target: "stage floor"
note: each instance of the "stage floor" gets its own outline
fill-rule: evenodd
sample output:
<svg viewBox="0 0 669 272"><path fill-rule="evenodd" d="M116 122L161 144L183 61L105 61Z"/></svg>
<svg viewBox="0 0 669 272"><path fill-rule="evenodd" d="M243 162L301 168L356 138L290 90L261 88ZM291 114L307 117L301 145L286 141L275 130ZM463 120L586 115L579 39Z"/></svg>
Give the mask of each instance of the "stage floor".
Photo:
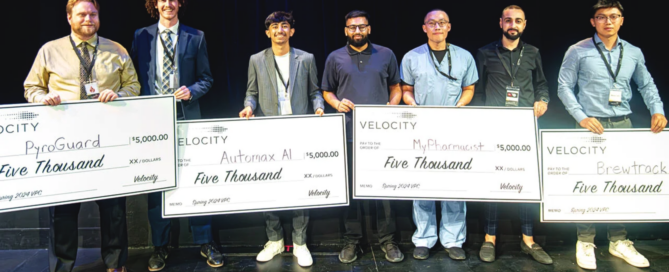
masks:
<svg viewBox="0 0 669 272"><path fill-rule="evenodd" d="M341 264L338 260L335 248L311 248L315 265L305 269L298 266L291 253L285 253L267 263L259 263L255 261L256 249L225 248L225 266L217 269L211 268L199 257L198 248L182 248L171 251L167 266L163 271L174 272L217 271L346 271L383 271L400 272L415 271L420 272L439 271L583 271L575 263L575 246L571 245L548 246L544 247L554 260L554 265L543 265L534 261L527 255L521 253L517 243L506 243L497 248L497 260L493 263L482 263L478 257L479 244L473 244L466 247L468 255L465 261L452 261L442 249L433 249L429 259L420 261L412 258L413 247L402 248L406 258L402 263L391 264L385 260L383 252L376 245L372 250L368 247L363 255L353 264ZM596 250L598 262L598 271L669 271L669 241L635 241L636 248L650 260L651 268L641 269L630 266L622 260L608 254L608 244L599 244ZM0 251L0 271L29 272L48 272L47 250L15 250L13 251ZM74 271L106 271L100 259L99 249L81 249L78 254L77 266ZM129 271L148 271L146 264L152 252L152 249L132 249L127 264Z"/></svg>

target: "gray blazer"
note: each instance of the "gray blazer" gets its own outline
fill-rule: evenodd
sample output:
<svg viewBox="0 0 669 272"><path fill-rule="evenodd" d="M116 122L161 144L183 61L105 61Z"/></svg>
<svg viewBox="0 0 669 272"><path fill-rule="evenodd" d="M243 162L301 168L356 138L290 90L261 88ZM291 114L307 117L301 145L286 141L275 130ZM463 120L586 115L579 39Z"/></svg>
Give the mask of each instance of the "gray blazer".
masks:
<svg viewBox="0 0 669 272"><path fill-rule="evenodd" d="M248 71L248 79L246 96L244 104L245 107L249 106L253 109L256 116L274 116L279 115L278 109L277 78L275 66L274 55L271 48L269 48L251 56ZM292 111L294 115L307 114L309 101L310 99L312 103L314 112L319 108L324 109L324 102L321 91L318 84L318 78L315 60L313 55L304 51L290 47L290 75L288 92L290 96Z"/></svg>

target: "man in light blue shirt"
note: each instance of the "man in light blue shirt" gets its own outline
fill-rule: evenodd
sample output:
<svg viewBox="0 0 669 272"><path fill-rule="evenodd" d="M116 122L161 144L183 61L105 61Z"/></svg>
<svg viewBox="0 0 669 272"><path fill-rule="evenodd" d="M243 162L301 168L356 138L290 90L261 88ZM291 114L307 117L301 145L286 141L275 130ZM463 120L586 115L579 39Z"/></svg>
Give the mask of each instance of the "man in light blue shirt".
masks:
<svg viewBox="0 0 669 272"><path fill-rule="evenodd" d="M628 120L631 113L629 102L632 97L632 90L630 86L630 80L634 80L652 116L651 126L652 132L659 133L667 124L657 87L646 67L644 56L639 48L618 37L617 33L623 22L622 12L612 8L618 12L611 16L619 16L613 22L603 14L601 21L596 17L590 20L597 29L597 34L592 38L587 38L570 47L565 56L559 75L558 95L569 113L574 117L581 127L586 128L595 133L601 134L609 121ZM579 90L578 97L574 92L574 87L578 84ZM623 56L621 64L619 58ZM602 51L601 55L597 47Z"/></svg>
<svg viewBox="0 0 669 272"><path fill-rule="evenodd" d="M588 38L570 47L565 56L559 75L558 95L568 111L576 120L580 126L601 135L605 128L633 128L632 121L628 118L631 113L629 102L632 96L630 80L634 80L644 100L652 115L651 130L656 134L664 129L667 123L658 91L645 65L644 57L640 49L619 38L618 32L624 21L622 5L617 1L600 0L593 8L594 14L591 23L598 33L592 38ZM638 252L626 237L627 232L623 224L608 224L608 235L610 242L609 251L612 255L623 259L630 264L637 267L649 267L649 261ZM596 269L596 261L594 249L595 226L589 223L577 224L577 236L576 255L578 266L587 269ZM577 83L579 87L578 98L574 93L574 88Z"/></svg>
<svg viewBox="0 0 669 272"><path fill-rule="evenodd" d="M446 38L451 28L448 15L442 10L433 10L427 14L424 20L423 31L428 35L428 43L420 46L407 53L402 60L400 72L404 102L408 105L464 106L470 103L474 93L474 85L478 80L478 74L473 56L467 51L457 46L446 43ZM434 246L439 239L451 258L457 260L464 260L466 256L462 246L466 238L466 204L462 201L442 201L442 218L437 237L437 229L435 201L421 201L415 200L413 206L413 216L417 229L413 235L412 240L416 247L413 254L414 258L423 260L429 258L429 249Z"/></svg>

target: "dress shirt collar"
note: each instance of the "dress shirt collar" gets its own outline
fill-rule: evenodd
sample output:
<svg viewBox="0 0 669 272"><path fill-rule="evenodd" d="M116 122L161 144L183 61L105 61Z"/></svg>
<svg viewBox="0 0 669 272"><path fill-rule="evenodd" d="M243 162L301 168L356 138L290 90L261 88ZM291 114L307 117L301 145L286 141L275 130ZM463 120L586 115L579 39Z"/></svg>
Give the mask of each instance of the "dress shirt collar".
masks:
<svg viewBox="0 0 669 272"><path fill-rule="evenodd" d="M497 47L503 50L514 52L521 49L524 45L522 41L523 40L520 40L518 46L512 50L507 49L509 48L504 47L502 40L500 39L497 44Z"/></svg>
<svg viewBox="0 0 669 272"><path fill-rule="evenodd" d="M93 37L88 40L84 41L87 42L90 46L94 47L97 46L98 37L96 32L96 34ZM81 40L73 33L70 35L76 46L77 47L79 47L82 42L85 42Z"/></svg>
<svg viewBox="0 0 669 272"><path fill-rule="evenodd" d="M347 43L346 47L348 54L352 56L353 55L361 54L370 55L372 54L372 44L368 39L368 45L366 49L360 52L357 51L353 49L349 43Z"/></svg>
<svg viewBox="0 0 669 272"><path fill-rule="evenodd" d="M607 50L603 44L602 40L599 37L595 32L594 39L594 40L597 45L602 44L602 47L606 50ZM622 40L618 35L614 48L619 45L622 46Z"/></svg>
<svg viewBox="0 0 669 272"><path fill-rule="evenodd" d="M173 26L169 28L167 28L161 24L160 23L159 21L158 26L159 33L161 33L162 34L164 30L169 29L173 34L177 34L178 36L178 32L180 23L178 20L177 23Z"/></svg>

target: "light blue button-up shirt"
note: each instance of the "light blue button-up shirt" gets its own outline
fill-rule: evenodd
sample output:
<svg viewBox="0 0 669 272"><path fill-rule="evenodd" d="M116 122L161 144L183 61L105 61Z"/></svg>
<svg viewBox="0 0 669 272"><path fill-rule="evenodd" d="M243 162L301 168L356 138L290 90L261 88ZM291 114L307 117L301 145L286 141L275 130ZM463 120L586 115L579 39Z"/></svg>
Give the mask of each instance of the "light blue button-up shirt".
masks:
<svg viewBox="0 0 669 272"><path fill-rule="evenodd" d="M400 75L403 82L414 87L415 102L419 105L455 106L461 97L463 87L469 86L475 84L478 80L478 74L474 58L471 53L462 48L451 44L449 48L451 56L452 65L451 76L458 80L453 80L446 77L437 71L434 64L437 60L433 56L430 51L428 44L424 44L410 51L404 56L401 64ZM448 74L449 69L448 54L448 52L439 65L442 72Z"/></svg>
<svg viewBox="0 0 669 272"><path fill-rule="evenodd" d="M619 38L612 50L606 49L600 38L595 34L594 43L592 38L585 39L570 47L565 56L560 70L558 82L558 95L569 113L579 122L588 117L613 117L624 116L632 113L629 105L632 95L630 80L634 80L645 103L652 114L660 113L664 115L663 105L656 86L645 65L645 59L639 48ZM621 46L624 51L622 66L615 84L601 55L595 47L595 43L600 47L615 74L619 60ZM609 94L611 89L617 89L622 90L622 103L618 106L609 106ZM577 97L573 91L577 83L580 90Z"/></svg>

